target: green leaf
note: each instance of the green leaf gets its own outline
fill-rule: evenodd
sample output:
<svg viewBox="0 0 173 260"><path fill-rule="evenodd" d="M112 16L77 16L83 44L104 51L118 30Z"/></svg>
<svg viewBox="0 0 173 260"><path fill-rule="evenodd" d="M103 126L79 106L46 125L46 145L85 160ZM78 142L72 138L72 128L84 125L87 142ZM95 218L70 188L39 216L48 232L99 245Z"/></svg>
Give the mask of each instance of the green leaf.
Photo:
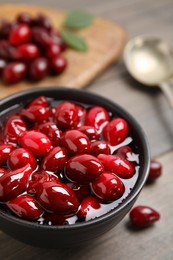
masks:
<svg viewBox="0 0 173 260"><path fill-rule="evenodd" d="M85 39L72 32L68 31L62 31L61 34L61 36L64 42L70 47L79 51L83 51L84 52L88 50L88 47L86 43Z"/></svg>
<svg viewBox="0 0 173 260"><path fill-rule="evenodd" d="M92 23L93 17L92 15L84 11L79 10L75 10L70 12L69 12L64 22L64 26L68 28L75 29L80 29L88 26Z"/></svg>

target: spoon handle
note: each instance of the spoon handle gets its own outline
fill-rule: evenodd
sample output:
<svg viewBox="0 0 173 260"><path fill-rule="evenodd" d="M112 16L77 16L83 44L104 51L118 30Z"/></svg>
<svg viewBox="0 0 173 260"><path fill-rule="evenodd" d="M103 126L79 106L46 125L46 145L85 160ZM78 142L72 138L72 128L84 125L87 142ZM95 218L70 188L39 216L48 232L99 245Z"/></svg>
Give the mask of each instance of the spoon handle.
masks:
<svg viewBox="0 0 173 260"><path fill-rule="evenodd" d="M160 89L162 90L169 103L172 108L173 108L173 90L170 82L164 82L160 84L159 85Z"/></svg>

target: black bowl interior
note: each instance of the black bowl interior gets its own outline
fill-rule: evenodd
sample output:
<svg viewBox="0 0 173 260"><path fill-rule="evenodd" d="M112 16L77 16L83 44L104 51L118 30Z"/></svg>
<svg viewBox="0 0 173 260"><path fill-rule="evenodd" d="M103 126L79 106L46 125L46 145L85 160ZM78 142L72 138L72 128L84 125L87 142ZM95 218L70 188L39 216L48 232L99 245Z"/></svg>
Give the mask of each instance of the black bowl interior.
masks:
<svg viewBox="0 0 173 260"><path fill-rule="evenodd" d="M3 231L12 236L24 242L39 246L56 247L66 245L72 245L82 243L100 235L108 230L118 223L131 208L143 186L147 178L149 167L150 155L148 143L145 134L140 126L134 118L126 111L118 105L109 100L94 94L88 92L88 91L64 88L49 87L51 88L37 88L15 94L8 97L0 101L0 116L1 122L10 114L24 106L38 96L43 95L49 98L54 99L59 101L66 100L92 105L97 105L105 107L109 111L116 115L124 118L128 123L130 127L130 131L135 139L136 148L140 156L140 163L139 176L133 189L120 205L111 211L102 216L87 222L77 223L73 225L55 226L42 226L38 224L23 220L8 214L2 210L0 210L0 226Z"/></svg>

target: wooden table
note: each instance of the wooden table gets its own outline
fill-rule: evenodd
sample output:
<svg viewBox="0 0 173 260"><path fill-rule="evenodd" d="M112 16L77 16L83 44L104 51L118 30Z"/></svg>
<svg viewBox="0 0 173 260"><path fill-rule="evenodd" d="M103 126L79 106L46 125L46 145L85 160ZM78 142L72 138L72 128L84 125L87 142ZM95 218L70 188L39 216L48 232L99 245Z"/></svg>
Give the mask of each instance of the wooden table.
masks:
<svg viewBox="0 0 173 260"><path fill-rule="evenodd" d="M0 232L0 259L4 260L11 259L59 259L102 260L106 259L111 260L124 260L128 259L139 260L164 260L173 259L173 189L172 187L173 181L173 114L165 99L159 90L149 90L137 83L130 77L126 71L122 61L113 65L91 84L87 88L87 90L96 93L108 98L118 103L127 109L139 122L147 134L151 148L152 157L158 159L163 165L163 175L155 184L145 186L136 204L146 204L151 206L158 210L161 214L161 220L153 226L142 231L134 232L128 228L128 216L126 216L122 222L112 230L97 240L89 246L77 249L59 250L50 250L35 248L21 243ZM65 1L51 0L47 1L43 0L38 0L36 5L49 5L49 7L64 8L68 10L76 8L85 9L95 14L119 23L127 29L130 38L140 34L152 34L160 36L173 43L173 0L123 0L119 1L109 0L93 0L81 1L77 0ZM35 4L34 0L22 1L22 3ZM7 2L1 0L0 3Z"/></svg>

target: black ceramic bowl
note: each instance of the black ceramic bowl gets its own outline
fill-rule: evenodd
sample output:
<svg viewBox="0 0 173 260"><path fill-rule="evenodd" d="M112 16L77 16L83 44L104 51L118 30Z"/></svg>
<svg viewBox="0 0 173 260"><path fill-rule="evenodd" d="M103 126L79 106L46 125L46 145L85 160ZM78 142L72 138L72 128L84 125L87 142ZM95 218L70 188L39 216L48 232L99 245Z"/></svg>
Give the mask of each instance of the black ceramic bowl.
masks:
<svg viewBox="0 0 173 260"><path fill-rule="evenodd" d="M118 105L102 97L88 92L74 89L49 87L51 88L38 88L34 90L32 89L28 91L18 93L8 97L0 101L0 119L2 120L10 113L20 108L33 99L41 95L59 100L66 100L94 105L99 105L104 107L109 111L127 120L130 127L130 130L135 140L140 156L140 165L139 176L135 185L131 192L123 201L119 206L102 216L86 222L77 223L72 225L54 226L42 225L20 219L0 210L0 227L2 231L15 238L23 242L40 247L50 247L55 248L67 246L72 246L81 244L85 244L98 237L112 228L119 223L122 219L129 211L133 205L145 183L148 173L150 156L147 141L144 133L140 126L132 116ZM20 104L20 106L16 105Z"/></svg>

